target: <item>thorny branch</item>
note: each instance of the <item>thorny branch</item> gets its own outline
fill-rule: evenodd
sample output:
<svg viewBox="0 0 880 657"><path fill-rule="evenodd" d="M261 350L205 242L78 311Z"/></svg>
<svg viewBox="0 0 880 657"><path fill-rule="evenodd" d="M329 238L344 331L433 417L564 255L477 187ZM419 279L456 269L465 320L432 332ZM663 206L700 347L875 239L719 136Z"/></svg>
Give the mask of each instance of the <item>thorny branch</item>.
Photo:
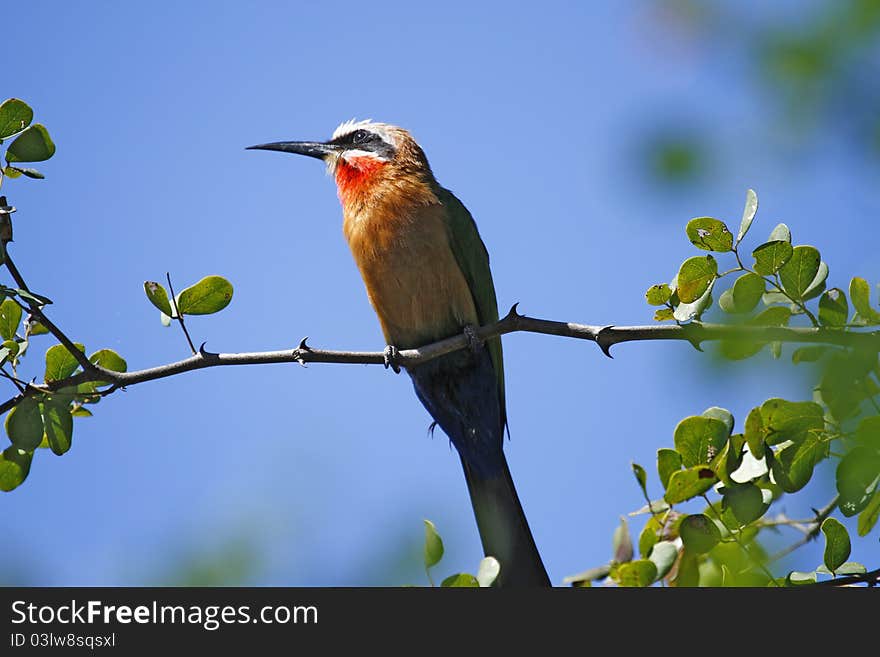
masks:
<svg viewBox="0 0 880 657"><path fill-rule="evenodd" d="M610 347L623 342L658 340L687 341L699 350L704 341L729 340L777 341L828 344L880 351L880 331L859 332L820 328L742 326L694 323L683 325L616 326L595 326L533 318L518 314L516 303L505 317L494 323L476 329L475 334L481 340L516 332L528 332L593 341L610 358ZM107 392L128 386L210 367L278 363L324 363L385 365L384 351L352 351L319 349L308 346L305 338L295 349L242 353L214 353L206 351L203 344L192 356L180 361L141 370L123 373L113 372L91 363L55 325L51 323L36 303L31 303L31 309L37 319L75 356L84 370L65 379L38 385L32 384L22 393L0 404L0 413L6 412L27 397L89 382L101 381L111 385ZM399 350L396 359L398 365L409 368L468 346L468 337L463 333L418 348ZM6 264L15 267L9 259Z"/></svg>

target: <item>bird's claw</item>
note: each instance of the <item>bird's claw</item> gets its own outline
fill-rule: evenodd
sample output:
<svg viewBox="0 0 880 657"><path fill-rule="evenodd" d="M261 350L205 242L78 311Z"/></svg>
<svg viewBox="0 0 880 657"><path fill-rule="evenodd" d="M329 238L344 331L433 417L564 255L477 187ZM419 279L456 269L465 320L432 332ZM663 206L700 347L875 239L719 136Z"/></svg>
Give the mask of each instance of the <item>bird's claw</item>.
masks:
<svg viewBox="0 0 880 657"><path fill-rule="evenodd" d="M391 368L396 373L400 373L400 366L398 363L399 355L399 351L394 345L387 345L383 352L384 364L385 369Z"/></svg>
<svg viewBox="0 0 880 657"><path fill-rule="evenodd" d="M463 332L466 339L468 348L472 353L476 354L480 352L483 346L483 342L479 337L477 333L476 327L470 324L468 324L463 327Z"/></svg>

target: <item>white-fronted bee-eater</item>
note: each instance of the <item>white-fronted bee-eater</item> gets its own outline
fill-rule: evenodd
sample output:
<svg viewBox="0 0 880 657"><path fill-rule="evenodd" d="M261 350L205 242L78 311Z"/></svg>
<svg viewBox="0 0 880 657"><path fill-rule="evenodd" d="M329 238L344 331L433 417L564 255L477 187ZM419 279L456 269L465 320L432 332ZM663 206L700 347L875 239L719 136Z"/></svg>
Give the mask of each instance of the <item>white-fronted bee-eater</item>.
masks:
<svg viewBox="0 0 880 657"><path fill-rule="evenodd" d="M498 586L549 586L549 581L513 484L503 450L504 431L507 425L501 338L495 336L482 344L474 338L472 328L498 321L497 301L487 252L471 214L455 196L436 181L423 150L406 130L387 124L365 121L342 123L327 142L278 142L249 147L305 155L323 160L336 181L343 210L343 229L385 336L387 361L393 366L396 349L416 348L466 331L472 338L472 346L408 368L418 398L455 446L461 460L485 554L495 557L501 564Z"/></svg>

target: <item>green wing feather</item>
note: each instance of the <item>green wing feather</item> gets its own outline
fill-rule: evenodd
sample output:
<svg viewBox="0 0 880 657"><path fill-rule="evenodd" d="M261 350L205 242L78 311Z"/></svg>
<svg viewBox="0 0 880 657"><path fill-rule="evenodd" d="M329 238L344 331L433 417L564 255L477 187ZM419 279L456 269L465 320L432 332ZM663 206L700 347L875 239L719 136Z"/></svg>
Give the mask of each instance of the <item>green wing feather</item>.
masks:
<svg viewBox="0 0 880 657"><path fill-rule="evenodd" d="M438 198L447 210L449 241L455 257L467 281L476 309L481 326L496 322L499 318L495 289L490 269L488 252L480 236L474 219L465 206L448 190L440 188ZM506 426L506 413L502 346L500 336L486 341L497 377L503 425Z"/></svg>

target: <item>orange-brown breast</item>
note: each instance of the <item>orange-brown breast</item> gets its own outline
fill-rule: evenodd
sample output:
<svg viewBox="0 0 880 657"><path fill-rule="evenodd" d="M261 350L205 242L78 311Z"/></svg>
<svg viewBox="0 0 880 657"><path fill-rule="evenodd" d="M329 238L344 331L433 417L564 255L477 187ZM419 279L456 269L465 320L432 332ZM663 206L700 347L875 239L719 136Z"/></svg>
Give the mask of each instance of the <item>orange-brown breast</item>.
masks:
<svg viewBox="0 0 880 657"><path fill-rule="evenodd" d="M360 204L345 204L344 209L344 232L365 284L369 298L378 316L387 342L401 348L415 347L457 333L464 324L479 324L471 292L449 245L444 209L428 189L388 189L386 194L375 196Z"/></svg>

